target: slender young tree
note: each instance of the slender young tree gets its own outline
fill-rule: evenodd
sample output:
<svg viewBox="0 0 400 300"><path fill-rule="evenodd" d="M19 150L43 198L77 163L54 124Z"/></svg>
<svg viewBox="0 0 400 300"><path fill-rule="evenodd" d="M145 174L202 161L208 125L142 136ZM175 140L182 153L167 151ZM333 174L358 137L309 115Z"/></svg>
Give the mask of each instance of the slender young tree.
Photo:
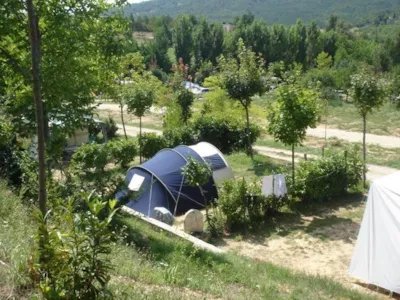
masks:
<svg viewBox="0 0 400 300"><path fill-rule="evenodd" d="M378 109L379 107L383 105L385 96L385 90L383 86L373 74L366 70L363 70L359 73L351 76L351 84L352 88L351 92L353 99L354 104L356 107L363 120L363 160L364 164L363 175L363 180L364 188L366 188L366 171L367 173L366 164L366 123L367 115L371 113L374 109Z"/></svg>
<svg viewBox="0 0 400 300"><path fill-rule="evenodd" d="M127 106L128 112L133 114L139 118L139 125L140 129L139 138L140 163L142 163L142 148L141 144L142 134L142 118L144 115L150 108L153 104L155 97L154 91L151 85L149 85L144 82L139 82L127 88L124 94L123 99Z"/></svg>
<svg viewBox="0 0 400 300"><path fill-rule="evenodd" d="M280 141L286 145L292 145L292 176L293 184L295 181L295 171L294 154L295 146L299 144L305 139L308 127L315 128L319 118L319 93L315 90L303 87L299 82L300 73L298 70L295 75L290 75L276 90L276 100L269 111L268 118L269 124L268 131L276 140Z"/></svg>
<svg viewBox="0 0 400 300"><path fill-rule="evenodd" d="M253 154L251 140L249 109L251 105L253 96L257 94L262 95L265 91L266 85L263 80L264 68L264 60L249 49L245 47L243 40L239 38L238 45L238 59L225 59L223 56L220 61L221 75L221 81L223 86L227 91L228 95L233 99L237 100L243 107L245 111L247 124L246 131L248 142L248 151L253 160Z"/></svg>
<svg viewBox="0 0 400 300"><path fill-rule="evenodd" d="M182 121L183 121L186 126L190 118L192 114L191 109L191 107L194 101L194 97L193 93L188 90L184 88L182 88L178 91L177 96L177 102L179 105L181 109L182 113Z"/></svg>
<svg viewBox="0 0 400 300"><path fill-rule="evenodd" d="M46 165L45 142L44 129L43 106L41 95L40 65L41 63L40 38L40 34L38 26L39 20L35 7L32 0L27 0L27 8L29 23L29 28L31 47L32 69L32 80L33 94L35 103L36 123L36 127L38 143L39 174L39 197L38 195L39 207L43 216L46 214L46 202L47 198L46 189Z"/></svg>

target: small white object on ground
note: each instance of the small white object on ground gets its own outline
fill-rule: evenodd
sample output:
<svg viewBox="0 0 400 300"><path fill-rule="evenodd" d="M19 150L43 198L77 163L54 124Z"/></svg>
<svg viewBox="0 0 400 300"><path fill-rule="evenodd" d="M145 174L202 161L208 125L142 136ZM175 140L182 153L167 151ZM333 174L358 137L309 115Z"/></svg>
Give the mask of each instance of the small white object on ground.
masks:
<svg viewBox="0 0 400 300"><path fill-rule="evenodd" d="M202 213L198 210L194 209L191 209L185 214L184 219L184 231L188 233L197 232L195 233L200 233L204 231L204 217Z"/></svg>

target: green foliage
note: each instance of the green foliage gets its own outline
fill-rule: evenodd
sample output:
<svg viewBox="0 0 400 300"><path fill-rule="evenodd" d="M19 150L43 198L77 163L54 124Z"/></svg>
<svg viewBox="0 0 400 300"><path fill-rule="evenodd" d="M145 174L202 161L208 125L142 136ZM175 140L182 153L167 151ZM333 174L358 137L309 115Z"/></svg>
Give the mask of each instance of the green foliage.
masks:
<svg viewBox="0 0 400 300"><path fill-rule="evenodd" d="M193 127L200 141L205 141L211 143L224 153L231 153L235 151L246 150L248 146L246 130L246 126L243 120L239 120L230 116L222 116L206 115L197 119L193 123ZM256 125L250 125L250 140L253 144L261 134L260 128Z"/></svg>
<svg viewBox="0 0 400 300"><path fill-rule="evenodd" d="M249 107L251 103L251 97L257 94L262 94L265 90L265 83L262 77L264 73L263 66L264 68L264 61L248 48L246 48L242 39L239 39L237 46L238 48L238 60L221 58L219 64L220 63L222 84L230 97L239 101L244 108Z"/></svg>
<svg viewBox="0 0 400 300"><path fill-rule="evenodd" d="M111 244L113 236L108 228L116 211L115 209L116 201L104 202L94 197L83 196L87 199L88 212L76 212L73 200L66 201L59 200L57 204L53 206L53 210L44 216L40 212L36 212L36 218L39 226L36 235L39 247L40 260L35 270L39 277L39 288L45 299L88 299L111 298L111 294L107 287L112 267L108 256L111 251ZM101 215L106 214L105 218Z"/></svg>
<svg viewBox="0 0 400 300"><path fill-rule="evenodd" d="M110 116L104 121L105 125L105 128L107 136L108 139L112 139L116 137L117 135L118 127L114 119Z"/></svg>
<svg viewBox="0 0 400 300"><path fill-rule="evenodd" d="M187 184L193 187L197 187L201 188L203 186L208 183L212 175L212 171L210 165L206 163L202 162L199 161L192 157L187 158L187 163L182 169L182 174L184 177Z"/></svg>
<svg viewBox="0 0 400 300"><path fill-rule="evenodd" d="M140 82L126 89L123 95L124 102L127 106L128 112L133 114L138 117L143 117L145 113L152 105L155 99L155 95L153 87L151 85L144 82Z"/></svg>
<svg viewBox="0 0 400 300"><path fill-rule="evenodd" d="M232 230L243 228L245 226L256 226L260 224L260 221L264 220L276 212L282 207L288 203L287 197L279 198L275 196L266 197L261 194L261 185L259 181L249 182L244 179L240 180L232 180L224 182L222 186L219 190L219 196L218 205L222 213L225 215L228 228Z"/></svg>
<svg viewBox="0 0 400 300"><path fill-rule="evenodd" d="M280 141L287 145L297 145L303 141L306 136L306 131L308 127L315 128L319 118L319 93L315 90L303 87L298 81L300 74L296 74L296 76L291 76L276 89L276 100L273 104L269 112L268 117L269 124L268 131L275 139Z"/></svg>
<svg viewBox="0 0 400 300"><path fill-rule="evenodd" d="M32 280L29 276L29 271L32 266L31 251L34 246L33 234L35 229L34 223L31 218L31 212L26 204L21 201L15 194L10 191L7 183L0 179L0 218L1 222L0 227L0 260L4 263L0 269L0 286L5 287L13 287L13 292L6 296L22 298L18 295L25 293L33 288Z"/></svg>
<svg viewBox="0 0 400 300"><path fill-rule="evenodd" d="M140 137L139 138L139 143L141 147L142 151L142 154L144 158L149 159L151 158L163 149L168 147L168 143L166 139L162 136L160 136L154 133L145 133Z"/></svg>
<svg viewBox="0 0 400 300"><path fill-rule="evenodd" d="M176 100L180 107L181 108L182 116L181 116L183 123L187 125L188 121L190 118L192 114L191 109L191 107L194 101L194 97L193 93L188 90L184 88L182 88L178 91L177 95L177 99Z"/></svg>
<svg viewBox="0 0 400 300"><path fill-rule="evenodd" d="M173 38L176 60L182 59L186 63L190 63L191 59L191 52L193 45L192 33L193 25L188 15L180 15L174 22L173 34Z"/></svg>
<svg viewBox="0 0 400 300"><path fill-rule="evenodd" d="M135 158L138 154L138 147L135 141L130 139L120 139L108 143L106 146L106 150L110 153L108 154L112 157L112 161L116 164L119 164L121 168L126 168Z"/></svg>
<svg viewBox="0 0 400 300"><path fill-rule="evenodd" d="M2 119L4 120L0 120L0 177L7 178L10 184L17 185L21 184L21 177L22 175L17 153L17 146L15 136L13 129L9 121Z"/></svg>
<svg viewBox="0 0 400 300"><path fill-rule="evenodd" d="M314 160L302 161L296 169L296 180L294 186L292 185L291 191L292 195L299 198L303 201L322 201L331 199L346 194L349 189L355 189L362 180L363 166L362 160L359 156L359 149L355 147L344 153L336 154L329 154L322 158Z"/></svg>
<svg viewBox="0 0 400 300"><path fill-rule="evenodd" d="M328 69L332 66L332 58L329 54L325 52L321 52L317 57L317 68L321 70Z"/></svg>
<svg viewBox="0 0 400 300"><path fill-rule="evenodd" d="M122 169L132 162L137 154L137 145L131 140L114 140L104 145L94 143L81 146L73 155L67 175L67 181L65 187L69 189L77 190L82 189L88 191L94 190L104 198L113 198L117 190L124 185L124 177L122 172L113 170L109 165L119 165Z"/></svg>
<svg viewBox="0 0 400 300"><path fill-rule="evenodd" d="M180 145L192 145L198 142L199 138L197 137L197 133L194 131L192 127L188 126L184 126L172 129L168 129L163 132L164 137L168 143L168 147L170 148L174 148Z"/></svg>
<svg viewBox="0 0 400 300"><path fill-rule="evenodd" d="M368 73L368 71L363 71L362 73L356 74L351 77L351 81L352 89L351 91L353 99L354 104L359 112L360 116L365 116L370 113L376 108L378 108L383 105L384 101L385 94L385 90L381 82L374 76Z"/></svg>

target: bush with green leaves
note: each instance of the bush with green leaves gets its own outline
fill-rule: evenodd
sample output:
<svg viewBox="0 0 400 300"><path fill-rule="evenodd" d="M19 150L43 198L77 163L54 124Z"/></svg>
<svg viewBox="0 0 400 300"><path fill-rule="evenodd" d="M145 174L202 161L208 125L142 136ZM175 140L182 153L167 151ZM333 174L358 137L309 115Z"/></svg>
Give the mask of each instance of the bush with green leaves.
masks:
<svg viewBox="0 0 400 300"><path fill-rule="evenodd" d="M248 149L247 131L245 122L239 120L230 116L221 116L207 115L209 116L204 116L197 119L193 122L193 128L197 134L199 140L211 143L224 153L231 153L235 151L240 151ZM252 144L257 140L261 133L260 129L257 125L251 124L250 127L250 139Z"/></svg>
<svg viewBox="0 0 400 300"><path fill-rule="evenodd" d="M239 229L244 226L254 226L260 223L264 219L278 211L282 207L288 204L288 198L284 197L268 196L270 197L263 196L261 192L261 183L257 181L249 182L244 179L238 181L232 180L225 181L219 191L219 196L218 205L221 211L224 215L226 219L228 229L232 230Z"/></svg>
<svg viewBox="0 0 400 300"><path fill-rule="evenodd" d="M109 116L104 122L105 124L105 129L107 134L107 138L110 139L111 139L117 136L118 127L115 121L112 117Z"/></svg>
<svg viewBox="0 0 400 300"><path fill-rule="evenodd" d="M104 144L87 144L80 147L73 155L69 169L68 178L68 184L71 184L78 189L82 189L87 191L94 190L103 198L112 198L117 190L124 186L124 175L120 170L111 168L105 168L110 164L119 165L124 168L134 159L137 153L137 148L135 143L130 140L117 140Z"/></svg>
<svg viewBox="0 0 400 300"><path fill-rule="evenodd" d="M181 127L172 129L168 129L163 132L163 135L166 140L168 144L168 147L172 148L176 147L180 145L192 145L198 143L199 141L197 134L192 127L188 126L185 126Z"/></svg>
<svg viewBox="0 0 400 300"><path fill-rule="evenodd" d="M362 180L363 168L363 163L359 153L359 149L355 147L346 152L339 154L328 154L322 158L311 160L301 162L296 170L296 179L295 184L290 187L291 194L303 201L322 201L331 199L346 194L349 189L357 187Z"/></svg>
<svg viewBox="0 0 400 300"><path fill-rule="evenodd" d="M36 218L39 225L36 235L39 247L37 251L38 263L35 268L35 273L39 280L39 289L45 299L107 299L113 297L107 287L110 278L110 273L112 266L110 262L111 244L113 236L109 228L113 217L116 212L115 207L117 200L106 202L94 197L82 195L86 200L88 211L76 212L74 200L65 201L60 199L57 204L53 204L53 209L44 216L37 210Z"/></svg>
<svg viewBox="0 0 400 300"><path fill-rule="evenodd" d="M138 154L138 145L134 140L130 139L120 139L109 142L106 146L106 150L109 151L109 155L111 159L115 164L119 164L122 168L126 168L135 158Z"/></svg>
<svg viewBox="0 0 400 300"><path fill-rule="evenodd" d="M145 133L140 137L139 138L139 142L141 146L142 152L142 156L147 159L151 158L155 155L161 150L168 147L168 144L166 139L162 136L160 136L154 133Z"/></svg>

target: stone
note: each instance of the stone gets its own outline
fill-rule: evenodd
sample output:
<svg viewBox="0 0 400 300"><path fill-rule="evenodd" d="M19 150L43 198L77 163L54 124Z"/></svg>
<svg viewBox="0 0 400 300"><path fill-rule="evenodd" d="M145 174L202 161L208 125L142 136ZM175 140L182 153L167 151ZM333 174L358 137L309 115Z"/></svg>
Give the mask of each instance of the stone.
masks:
<svg viewBox="0 0 400 300"><path fill-rule="evenodd" d="M184 219L184 231L188 233L202 233L204 229L204 217L202 213L198 210L194 209L191 209L185 214Z"/></svg>
<svg viewBox="0 0 400 300"><path fill-rule="evenodd" d="M155 207L154 210L154 219L169 225L173 225L174 221L174 217L173 216L169 210L163 207Z"/></svg>

